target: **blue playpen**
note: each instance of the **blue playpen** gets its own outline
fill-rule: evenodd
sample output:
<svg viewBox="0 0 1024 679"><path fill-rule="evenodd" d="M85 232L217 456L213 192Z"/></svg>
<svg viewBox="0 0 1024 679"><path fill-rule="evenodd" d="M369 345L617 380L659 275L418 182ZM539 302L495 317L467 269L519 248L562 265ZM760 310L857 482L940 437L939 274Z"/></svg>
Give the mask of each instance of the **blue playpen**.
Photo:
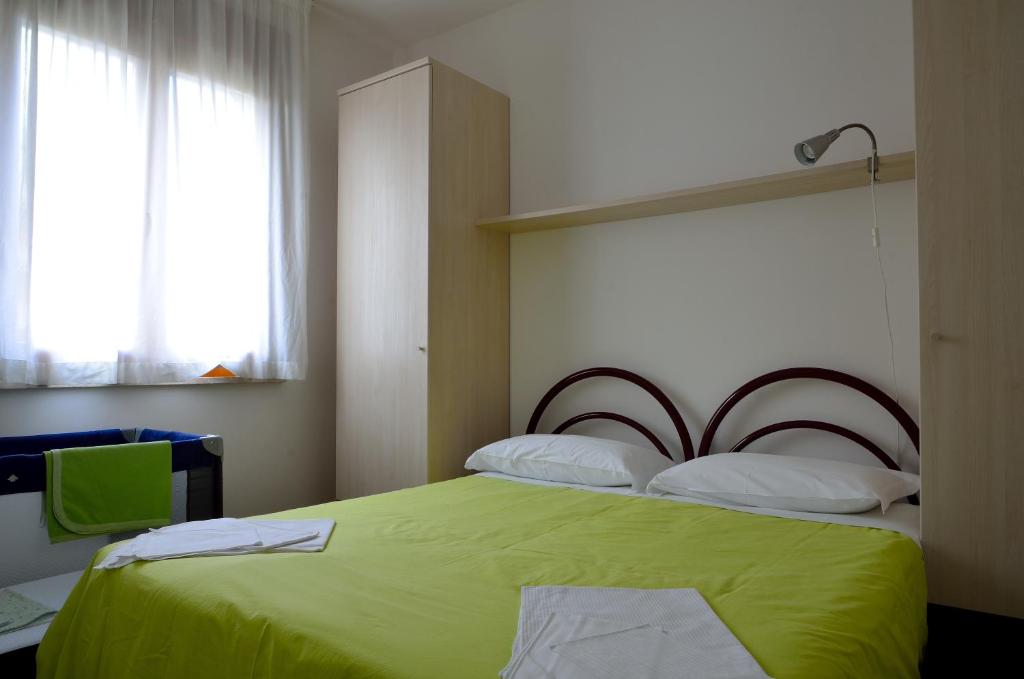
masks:
<svg viewBox="0 0 1024 679"><path fill-rule="evenodd" d="M89 447L160 441L170 441L172 450L172 472L185 472L187 476L187 501L185 511L186 521L222 517L222 465L223 443L220 436L141 428L130 428L24 436L0 437L0 495L37 492L43 492L46 486L44 452L55 449Z"/></svg>
<svg viewBox="0 0 1024 679"><path fill-rule="evenodd" d="M222 439L218 436L143 428L134 428L23 436L0 437L0 585L55 610L59 609L96 550L112 542L130 537L136 533L94 536L51 545L43 519L43 494L46 489L46 466L44 452L55 449L80 448L169 440L172 453L172 522L222 517L223 513ZM30 665L32 648L42 638L48 623L0 634L0 667L10 659L24 656Z"/></svg>

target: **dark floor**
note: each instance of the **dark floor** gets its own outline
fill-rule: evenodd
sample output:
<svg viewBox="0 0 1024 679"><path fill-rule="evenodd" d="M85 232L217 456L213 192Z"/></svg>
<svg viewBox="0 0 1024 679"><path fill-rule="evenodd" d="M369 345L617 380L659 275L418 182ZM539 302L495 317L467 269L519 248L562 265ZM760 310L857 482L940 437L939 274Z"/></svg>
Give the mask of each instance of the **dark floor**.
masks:
<svg viewBox="0 0 1024 679"><path fill-rule="evenodd" d="M35 653L38 647L34 646L0 655L0 676L4 679L34 679L35 675Z"/></svg>
<svg viewBox="0 0 1024 679"><path fill-rule="evenodd" d="M922 679L939 679L947 677L961 677L970 678L1023 676L1021 656L1015 644L1024 642L1024 620L980 613L930 604L928 610L929 637L922 666Z"/></svg>

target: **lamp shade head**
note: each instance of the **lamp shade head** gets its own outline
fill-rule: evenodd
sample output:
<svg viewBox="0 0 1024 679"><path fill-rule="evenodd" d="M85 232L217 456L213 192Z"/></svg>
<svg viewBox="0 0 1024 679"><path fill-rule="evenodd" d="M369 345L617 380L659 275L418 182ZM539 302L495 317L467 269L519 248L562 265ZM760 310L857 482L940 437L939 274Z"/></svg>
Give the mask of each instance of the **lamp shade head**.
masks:
<svg viewBox="0 0 1024 679"><path fill-rule="evenodd" d="M831 130L824 134L812 137L796 144L794 148L794 152L797 159L801 164L808 166L814 165L817 161L826 151L834 140L840 136L838 130Z"/></svg>

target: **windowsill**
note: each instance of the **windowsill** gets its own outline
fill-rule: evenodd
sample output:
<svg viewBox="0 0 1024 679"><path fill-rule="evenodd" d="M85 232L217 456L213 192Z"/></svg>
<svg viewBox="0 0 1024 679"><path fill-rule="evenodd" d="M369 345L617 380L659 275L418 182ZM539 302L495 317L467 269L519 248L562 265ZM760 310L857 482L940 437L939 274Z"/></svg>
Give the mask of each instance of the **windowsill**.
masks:
<svg viewBox="0 0 1024 679"><path fill-rule="evenodd" d="M244 384L278 384L288 381L283 379L254 379L234 377L216 378L196 378L191 380L176 382L137 384L128 384L124 383L112 384L80 385L0 385L0 390L29 390L52 389L82 389L127 387L132 388L157 386L161 387L207 385Z"/></svg>

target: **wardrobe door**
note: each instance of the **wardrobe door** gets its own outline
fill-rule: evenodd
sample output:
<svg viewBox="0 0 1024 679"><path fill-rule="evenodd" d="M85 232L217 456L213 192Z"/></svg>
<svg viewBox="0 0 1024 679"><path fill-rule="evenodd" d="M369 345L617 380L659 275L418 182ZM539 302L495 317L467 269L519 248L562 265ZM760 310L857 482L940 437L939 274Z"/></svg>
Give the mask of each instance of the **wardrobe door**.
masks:
<svg viewBox="0 0 1024 679"><path fill-rule="evenodd" d="M427 282L430 68L424 66L339 96L339 182L337 364L337 497L349 498L421 484L427 482Z"/></svg>
<svg viewBox="0 0 1024 679"><path fill-rule="evenodd" d="M1024 618L1024 316L1024 3L1014 0L917 0L914 4L922 365L921 375L922 529L930 599L937 603Z"/></svg>
<svg viewBox="0 0 1024 679"><path fill-rule="evenodd" d="M509 235L477 228L475 220L509 213L509 98L437 62L431 64L432 100L430 216L429 425L429 481L439 481L465 474L464 462L474 450L509 434Z"/></svg>

